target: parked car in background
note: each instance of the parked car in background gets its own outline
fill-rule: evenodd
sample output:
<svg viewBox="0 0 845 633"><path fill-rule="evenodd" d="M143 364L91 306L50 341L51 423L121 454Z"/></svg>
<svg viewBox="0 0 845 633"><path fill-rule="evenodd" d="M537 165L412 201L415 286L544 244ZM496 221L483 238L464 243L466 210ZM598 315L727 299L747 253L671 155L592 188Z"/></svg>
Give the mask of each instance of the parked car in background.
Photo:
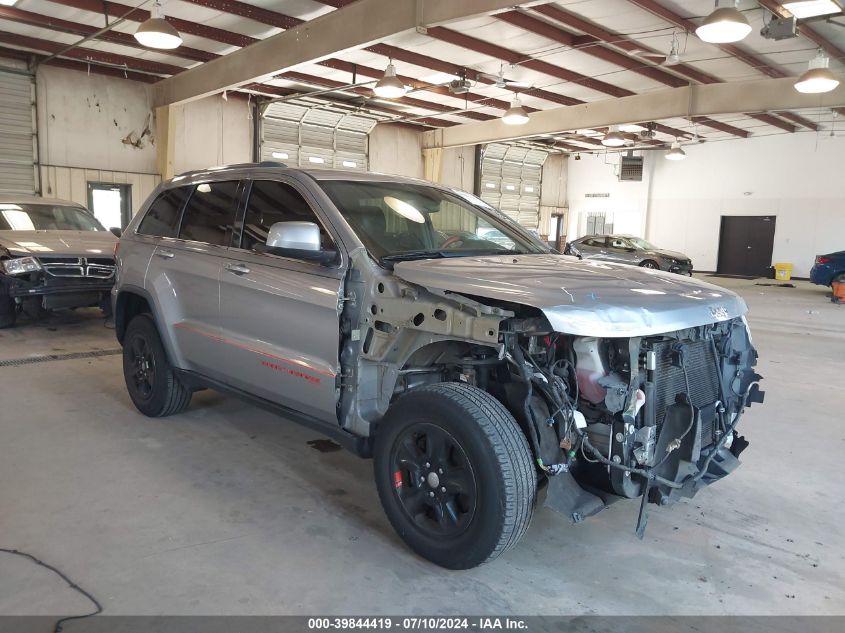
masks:
<svg viewBox="0 0 845 633"><path fill-rule="evenodd" d="M590 235L574 240L566 245L564 254L577 256L583 259L592 259L639 266L644 268L657 269L680 274L691 275L693 270L692 262L688 256L682 253L660 248L641 238L629 235Z"/></svg>
<svg viewBox="0 0 845 633"><path fill-rule="evenodd" d="M114 251L117 237L104 228L86 208L73 202L24 196L0 196L0 328L11 327L16 323L18 312L25 311L29 317L39 317L54 309L99 306L110 315L109 295L115 276Z"/></svg>
<svg viewBox="0 0 845 633"><path fill-rule="evenodd" d="M813 283L825 286L831 286L834 281L845 283L845 250L825 255L820 255L815 258L815 262L810 273L810 278Z"/></svg>
<svg viewBox="0 0 845 633"><path fill-rule="evenodd" d="M129 396L141 413L157 418L186 410L194 390L209 387L241 397L323 432L363 456L374 456L374 478L384 510L399 535L419 554L445 567L464 570L494 558L520 541L534 512L539 484L545 484L544 503L575 523L600 511L613 497L638 498L666 507L733 472L748 442L735 431L747 404L761 401L744 300L730 291L697 280L624 265L577 260L554 253L528 231L472 194L415 179L358 172L298 169L265 162L184 174L160 185L126 229L117 252L118 275L113 292L116 335L123 347L123 370ZM638 518L638 531L645 529L645 503Z"/></svg>

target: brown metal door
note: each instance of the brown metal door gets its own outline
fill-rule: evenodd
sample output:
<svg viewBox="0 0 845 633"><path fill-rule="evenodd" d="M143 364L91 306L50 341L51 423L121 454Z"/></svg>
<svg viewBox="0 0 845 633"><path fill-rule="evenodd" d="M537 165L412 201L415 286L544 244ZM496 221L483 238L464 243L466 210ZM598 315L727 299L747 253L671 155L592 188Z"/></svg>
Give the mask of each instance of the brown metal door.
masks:
<svg viewBox="0 0 845 633"><path fill-rule="evenodd" d="M722 274L750 276L767 276L772 262L772 257L776 216L723 216L721 220L721 229L717 273Z"/></svg>

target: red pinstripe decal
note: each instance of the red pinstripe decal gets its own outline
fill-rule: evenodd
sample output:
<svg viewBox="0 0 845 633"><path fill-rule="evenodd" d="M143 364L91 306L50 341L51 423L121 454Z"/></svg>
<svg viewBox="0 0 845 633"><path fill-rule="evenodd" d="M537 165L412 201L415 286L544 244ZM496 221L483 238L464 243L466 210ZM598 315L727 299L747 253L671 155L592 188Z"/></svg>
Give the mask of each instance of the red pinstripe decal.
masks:
<svg viewBox="0 0 845 633"><path fill-rule="evenodd" d="M184 323L175 323L174 328L182 329L210 339L219 342L223 343L269 358L287 363L293 365L307 368L308 371L334 378L336 374L332 372L311 367L301 361L272 354L237 342L231 339L209 333ZM296 377L304 379L314 384L319 384L322 380L303 371L288 369L275 364L262 361L262 365L275 370L284 372Z"/></svg>

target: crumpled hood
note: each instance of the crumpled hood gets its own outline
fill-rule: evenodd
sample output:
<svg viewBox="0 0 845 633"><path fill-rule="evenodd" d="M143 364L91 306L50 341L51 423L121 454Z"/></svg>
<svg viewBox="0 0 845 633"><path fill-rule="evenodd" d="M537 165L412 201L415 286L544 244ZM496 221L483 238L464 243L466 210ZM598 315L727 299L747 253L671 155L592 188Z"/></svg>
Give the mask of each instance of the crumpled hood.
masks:
<svg viewBox="0 0 845 633"><path fill-rule="evenodd" d="M648 336L723 321L744 315L748 308L742 298L730 291L689 277L631 266L594 261L582 261L573 257L549 254L536 255L461 257L399 262L394 265L394 273L404 280L424 287L512 302L541 309L556 331L580 336L613 337Z"/></svg>
<svg viewBox="0 0 845 633"><path fill-rule="evenodd" d="M112 256L117 239L111 232L103 231L35 230L37 231L0 231L0 248L7 250L13 255L56 256Z"/></svg>

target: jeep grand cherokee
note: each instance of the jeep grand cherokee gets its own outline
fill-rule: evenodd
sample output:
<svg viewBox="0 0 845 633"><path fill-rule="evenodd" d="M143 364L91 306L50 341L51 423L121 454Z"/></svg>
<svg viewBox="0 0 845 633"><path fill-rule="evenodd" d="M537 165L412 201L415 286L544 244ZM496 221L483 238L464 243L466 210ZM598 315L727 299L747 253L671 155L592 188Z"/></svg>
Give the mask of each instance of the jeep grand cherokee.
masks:
<svg viewBox="0 0 845 633"><path fill-rule="evenodd" d="M735 431L747 404L761 400L744 300L723 288L669 273L558 255L506 216L471 194L420 180L366 173L296 169L262 163L193 172L161 184L121 238L114 295L116 331L124 350L123 365L128 392L137 409L149 416L172 415L188 407L194 389L212 387L244 398L325 432L361 455L374 457L375 482L387 517L404 541L421 555L447 568L469 568L498 556L519 541L529 524L541 487L546 505L578 523L619 497L641 500L637 531L645 529L647 502L666 506L733 472L747 441Z"/></svg>

